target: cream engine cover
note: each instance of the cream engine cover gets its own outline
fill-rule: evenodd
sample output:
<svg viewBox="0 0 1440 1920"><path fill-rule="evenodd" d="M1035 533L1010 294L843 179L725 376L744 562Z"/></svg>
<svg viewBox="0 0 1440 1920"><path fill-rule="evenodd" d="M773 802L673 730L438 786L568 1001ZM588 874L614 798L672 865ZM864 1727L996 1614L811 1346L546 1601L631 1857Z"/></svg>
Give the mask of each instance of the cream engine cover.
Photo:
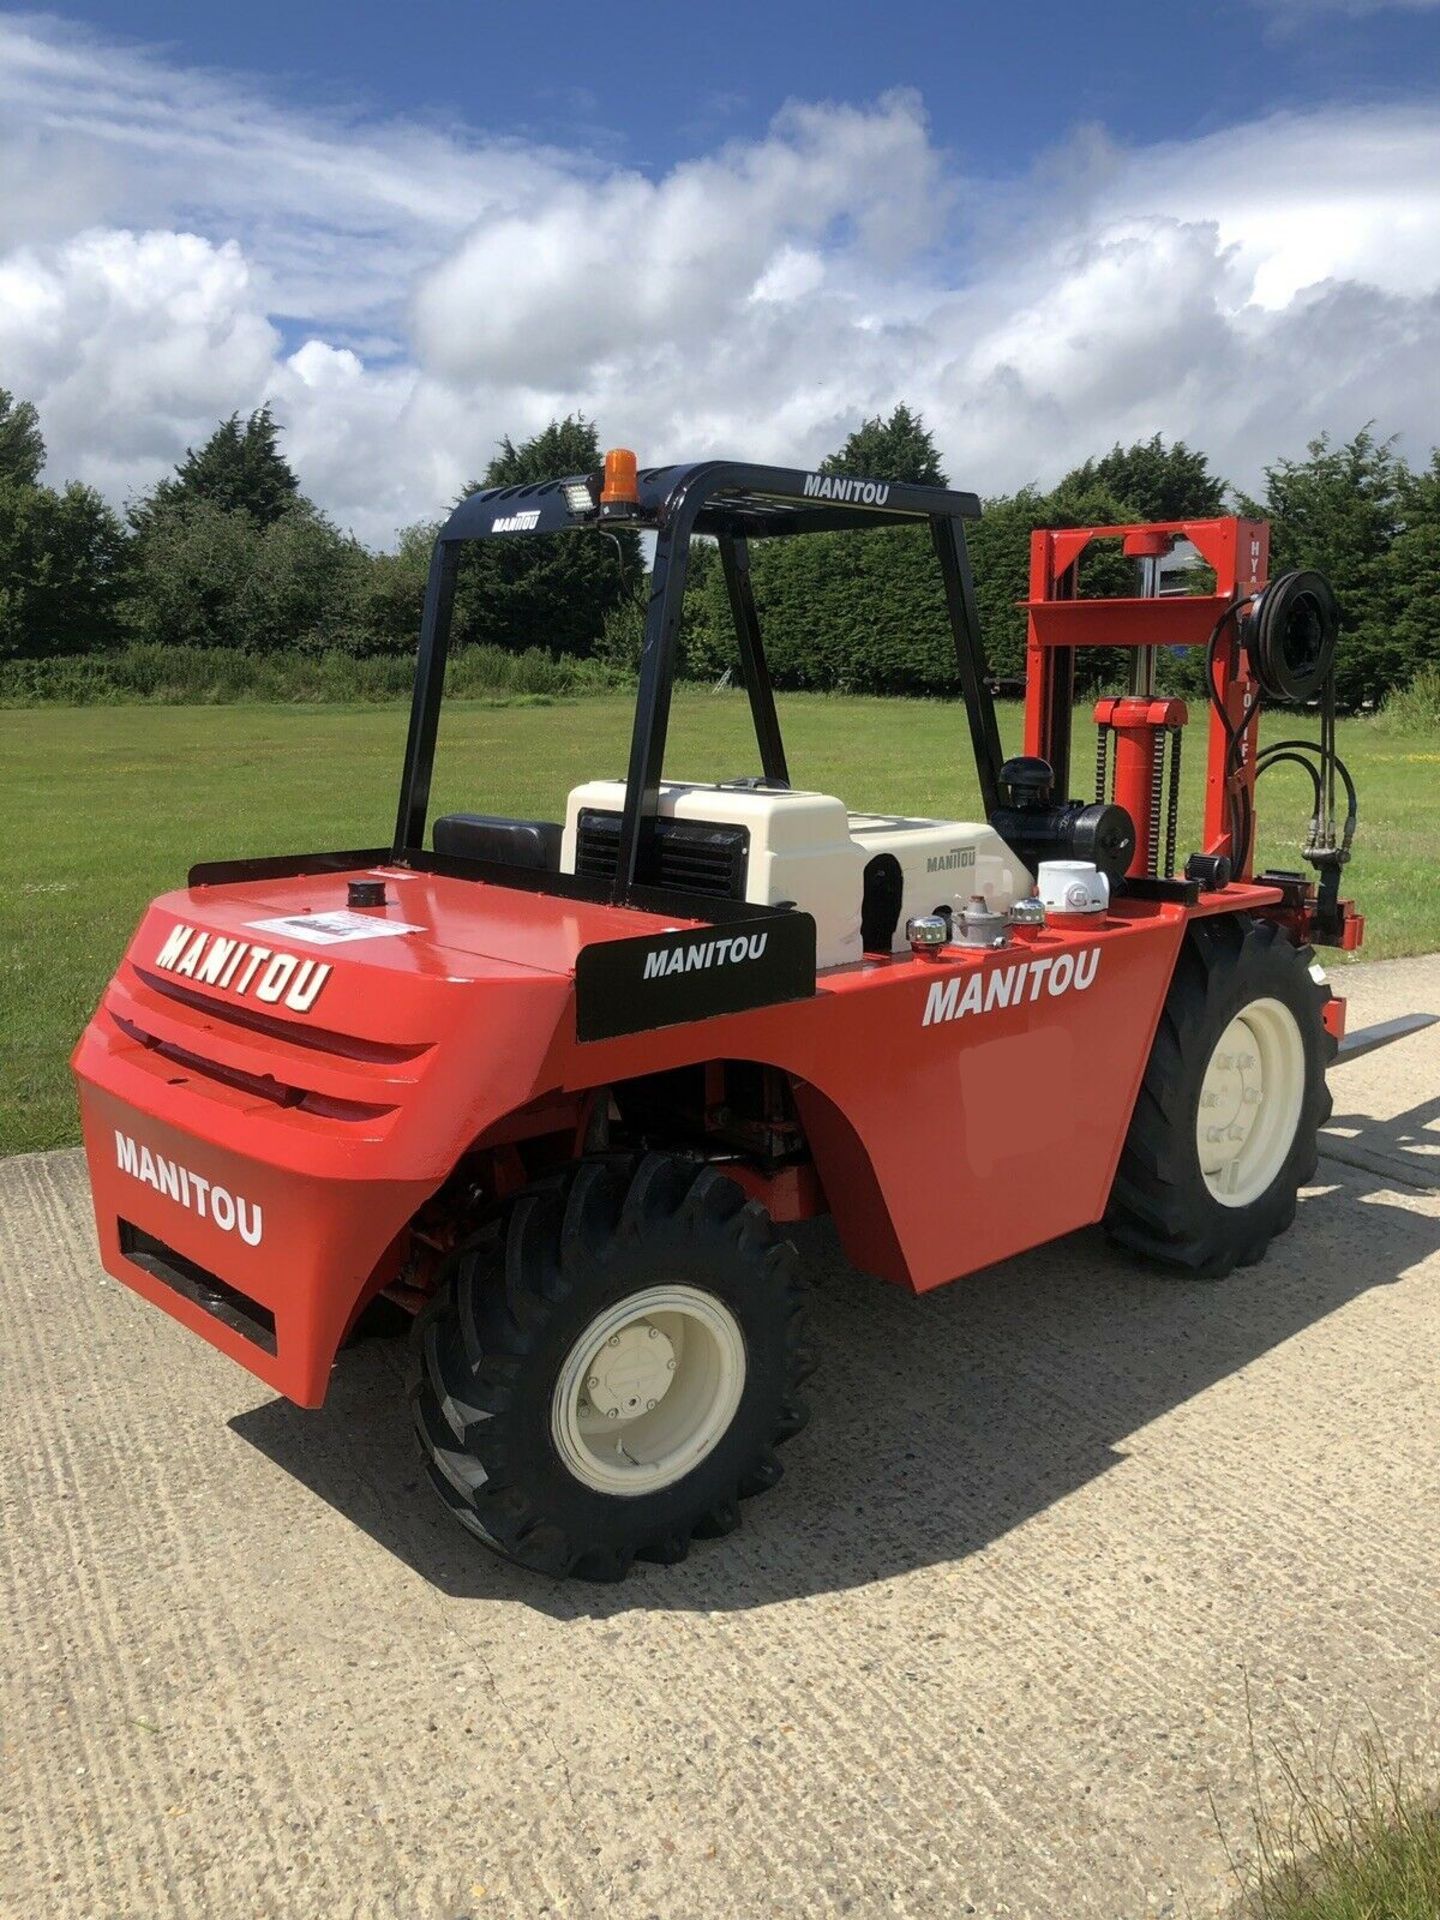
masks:
<svg viewBox="0 0 1440 1920"><path fill-rule="evenodd" d="M749 838L746 899L760 905L791 901L815 920L819 969L861 960L860 915L866 854L850 836L844 804L834 797L802 791L666 781L660 786L658 808L661 817L746 828ZM582 810L622 811L625 793L624 781L592 781L572 790L568 798L560 870L575 872L578 820Z"/></svg>
<svg viewBox="0 0 1440 1920"><path fill-rule="evenodd" d="M988 823L944 821L936 819L851 813L848 818L851 835L864 850L867 861L878 854L891 854L898 860L903 876L902 906L894 937L894 950L905 948L905 921L913 916L932 914L943 907L956 913L975 895L983 896L992 911L1002 912L1034 890L1029 871Z"/></svg>
<svg viewBox="0 0 1440 1920"><path fill-rule="evenodd" d="M745 899L760 905L790 901L816 921L818 968L857 963L862 957L860 926L866 864L879 853L897 858L903 875L903 902L893 940L894 951L905 950L905 919L947 906L958 910L977 892L998 912L1031 892L1031 875L988 824L848 813L838 797L797 790L666 781L659 788L660 817L745 828L749 842ZM560 870L575 872L578 823L582 809L618 813L624 808L625 782L600 779L575 788L568 796Z"/></svg>

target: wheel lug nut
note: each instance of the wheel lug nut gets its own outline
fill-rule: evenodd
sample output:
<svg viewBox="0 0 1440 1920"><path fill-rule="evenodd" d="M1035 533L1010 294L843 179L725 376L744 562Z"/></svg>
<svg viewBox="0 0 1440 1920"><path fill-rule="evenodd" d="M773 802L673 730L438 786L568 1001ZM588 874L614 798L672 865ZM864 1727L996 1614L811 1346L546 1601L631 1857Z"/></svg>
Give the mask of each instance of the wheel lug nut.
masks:
<svg viewBox="0 0 1440 1920"><path fill-rule="evenodd" d="M618 1346L619 1342L619 1334L614 1334L609 1338L608 1345L613 1348Z"/></svg>
<svg viewBox="0 0 1440 1920"><path fill-rule="evenodd" d="M1206 1133L1207 1140L1211 1143L1219 1142L1224 1136L1224 1130L1218 1126L1213 1125L1207 1128Z"/></svg>
<svg viewBox="0 0 1440 1920"><path fill-rule="evenodd" d="M1244 1129L1237 1125L1231 1125L1228 1130L1227 1134L1227 1138L1232 1141L1241 1141L1244 1137Z"/></svg>
<svg viewBox="0 0 1440 1920"><path fill-rule="evenodd" d="M592 1390L598 1388L600 1383L598 1374L589 1376L587 1384Z"/></svg>
<svg viewBox="0 0 1440 1920"><path fill-rule="evenodd" d="M677 1362L673 1357L667 1361L667 1370L672 1372L676 1370Z"/></svg>
<svg viewBox="0 0 1440 1920"><path fill-rule="evenodd" d="M1201 1099L1201 1106L1207 1108L1215 1106L1219 1100L1217 1094L1212 1091L1203 1093Z"/></svg>
<svg viewBox="0 0 1440 1920"><path fill-rule="evenodd" d="M1261 1098L1260 1090L1256 1088L1247 1088L1242 1095L1243 1101L1249 1105L1258 1104Z"/></svg>
<svg viewBox="0 0 1440 1920"><path fill-rule="evenodd" d="M653 1410L657 1403L654 1398L647 1400L646 1405L647 1410Z"/></svg>
<svg viewBox="0 0 1440 1920"><path fill-rule="evenodd" d="M612 1420L618 1417L618 1409L612 1408L607 1411L607 1418Z"/></svg>

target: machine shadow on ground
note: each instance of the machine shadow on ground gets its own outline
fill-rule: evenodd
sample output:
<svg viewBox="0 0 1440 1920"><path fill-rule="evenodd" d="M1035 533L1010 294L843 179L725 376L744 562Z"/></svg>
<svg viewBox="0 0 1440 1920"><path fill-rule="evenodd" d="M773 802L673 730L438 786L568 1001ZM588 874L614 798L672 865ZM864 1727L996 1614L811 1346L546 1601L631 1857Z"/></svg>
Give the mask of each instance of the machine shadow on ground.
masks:
<svg viewBox="0 0 1440 1920"><path fill-rule="evenodd" d="M1367 1116L1340 1111L1338 1106L1326 1128L1325 1149L1328 1159L1381 1176L1398 1177L1403 1184L1425 1190L1440 1188L1440 1095L1412 1107L1389 1123L1379 1124Z"/></svg>
<svg viewBox="0 0 1440 1920"><path fill-rule="evenodd" d="M798 1235L812 1277L823 1367L810 1386L811 1426L785 1449L786 1478L776 1490L745 1506L741 1529L722 1541L697 1541L682 1565L638 1568L619 1586L547 1580L500 1563L462 1533L424 1482L403 1402L404 1343L372 1340L343 1354L324 1410L309 1413L277 1398L234 1418L232 1429L448 1596L513 1600L558 1618L615 1616L636 1608L708 1612L750 1608L805 1595L848 1590L973 1553L1123 1460L1127 1437L1373 1288L1392 1283L1440 1247L1440 1220L1395 1202L1395 1181L1327 1157L1292 1229L1261 1264L1216 1284L1169 1279L1112 1247L1092 1229L917 1300L848 1267L827 1223ZM1411 1112L1387 1124L1357 1120L1367 1144L1394 1166L1413 1155L1427 1116Z"/></svg>

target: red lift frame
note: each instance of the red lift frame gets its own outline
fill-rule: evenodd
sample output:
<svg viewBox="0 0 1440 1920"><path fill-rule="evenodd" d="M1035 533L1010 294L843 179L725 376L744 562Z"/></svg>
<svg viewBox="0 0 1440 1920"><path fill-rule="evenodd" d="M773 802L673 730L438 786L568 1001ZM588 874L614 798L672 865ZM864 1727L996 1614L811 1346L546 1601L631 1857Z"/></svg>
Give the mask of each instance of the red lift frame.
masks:
<svg viewBox="0 0 1440 1920"><path fill-rule="evenodd" d="M1229 789L1244 789L1253 819L1255 722L1258 687L1239 642L1234 610L1263 587L1268 579L1269 525L1264 521L1227 517L1162 523L1039 530L1032 533L1028 601L1024 751L1051 763L1057 793L1070 792L1071 719L1075 687L1075 652L1082 647L1206 646L1218 623L1223 621L1215 665L1215 687L1232 728L1245 729L1239 770L1227 779L1227 738L1216 714L1211 710L1202 851L1235 860ZM1216 574L1214 592L1202 595L1080 599L1077 564L1091 541L1121 539L1131 557L1157 557L1181 538L1191 543ZM1137 825L1136 871L1142 871L1150 802L1149 765L1117 751L1116 801L1132 813ZM1180 702L1147 701L1152 713L1129 715L1131 737L1138 739L1146 729L1173 723L1155 709L1184 707ZM1253 870L1254 832L1234 877L1247 879ZM1128 718L1115 702L1110 717L1120 730Z"/></svg>

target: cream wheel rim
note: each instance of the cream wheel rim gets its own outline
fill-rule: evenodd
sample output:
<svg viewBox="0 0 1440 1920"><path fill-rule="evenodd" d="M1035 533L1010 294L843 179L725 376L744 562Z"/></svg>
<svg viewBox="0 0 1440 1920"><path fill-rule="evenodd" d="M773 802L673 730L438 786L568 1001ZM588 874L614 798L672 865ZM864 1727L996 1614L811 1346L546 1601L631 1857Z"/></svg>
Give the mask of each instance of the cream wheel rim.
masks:
<svg viewBox="0 0 1440 1920"><path fill-rule="evenodd" d="M734 1314L715 1296L686 1285L650 1287L627 1297L597 1316L574 1343L559 1373L552 1398L551 1431L556 1450L571 1475L592 1490L624 1497L640 1496L674 1484L701 1463L716 1447L733 1421L746 1381L746 1355L743 1335Z"/></svg>
<svg viewBox="0 0 1440 1920"><path fill-rule="evenodd" d="M1306 1075L1305 1046L1296 1018L1283 1003L1273 998L1260 998L1246 1005L1228 1024L1215 1046L1203 1078L1196 1121L1196 1141L1201 1171L1211 1195L1222 1205L1237 1208L1251 1204L1268 1189L1286 1160L1294 1140L1303 1104Z"/></svg>

